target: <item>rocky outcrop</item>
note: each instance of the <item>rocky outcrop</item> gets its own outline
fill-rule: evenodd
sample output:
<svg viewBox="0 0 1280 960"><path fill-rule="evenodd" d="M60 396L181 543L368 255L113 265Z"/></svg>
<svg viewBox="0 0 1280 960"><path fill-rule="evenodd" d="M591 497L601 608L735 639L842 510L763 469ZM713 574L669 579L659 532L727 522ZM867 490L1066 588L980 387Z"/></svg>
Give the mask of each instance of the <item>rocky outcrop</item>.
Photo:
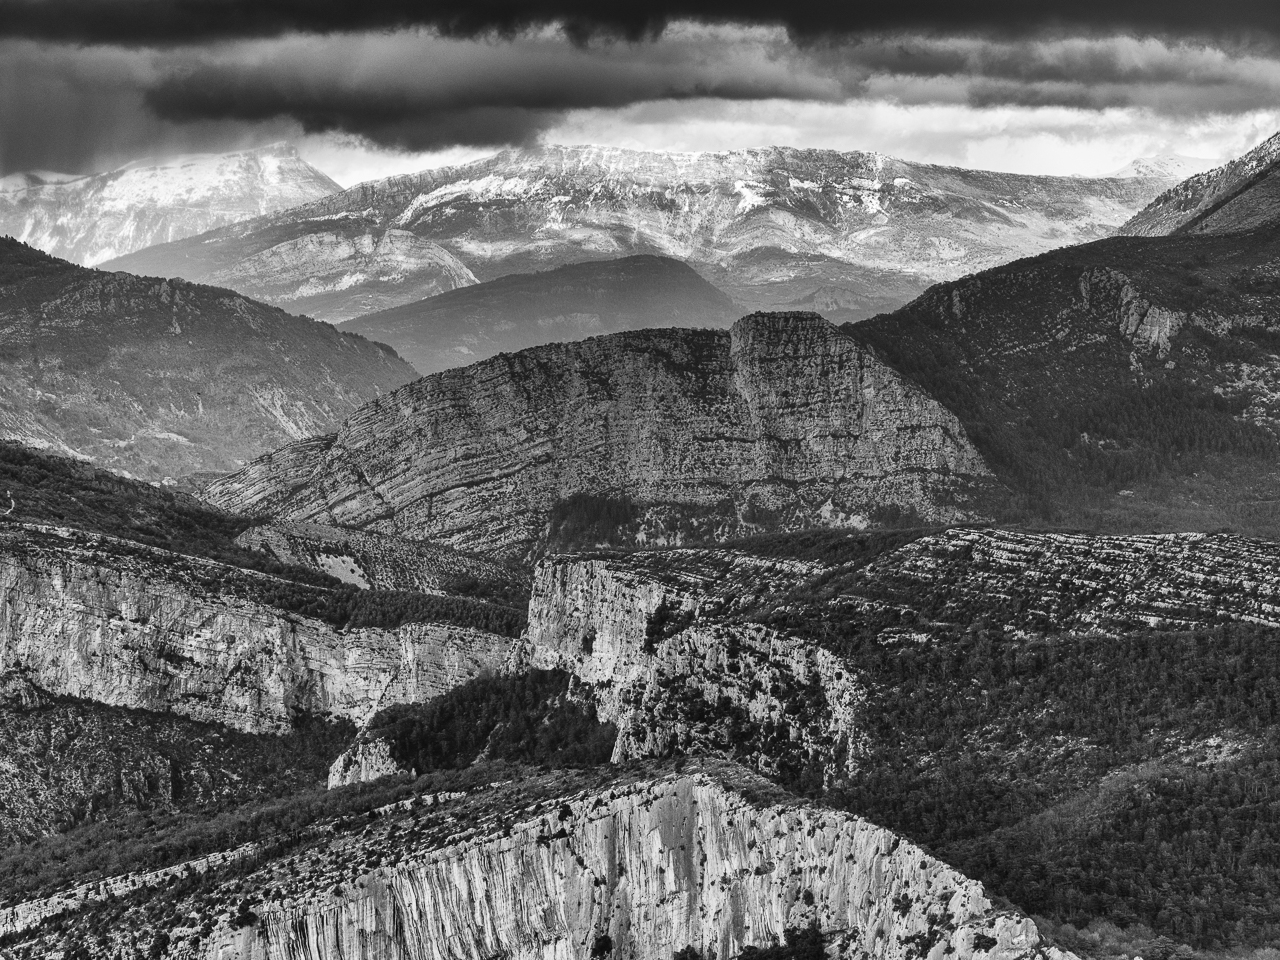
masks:
<svg viewBox="0 0 1280 960"><path fill-rule="evenodd" d="M11 240L0 240L0 264L7 281L0 285L0 435L159 482L197 472L225 472L282 443L330 430L359 405L415 378L416 372L389 348L219 289L85 269L54 259Z"/></svg>
<svg viewBox="0 0 1280 960"><path fill-rule="evenodd" d="M172 242L243 220L311 202L341 190L337 183L299 158L293 146L282 143L248 151L228 154L179 157L163 163L135 163L107 173L78 177L19 175L0 180L0 235L8 235L53 255L89 266L157 244Z"/></svg>
<svg viewBox="0 0 1280 960"><path fill-rule="evenodd" d="M1135 630L1201 630L1232 621L1280 627L1280 552L1272 543L1224 535L1191 534L1114 537L961 528L920 538L858 565L757 557L735 550L679 550L546 559L535 572L527 635L514 663L565 670L580 678L602 717L619 727L614 759L667 755L671 750L732 756L768 774L794 776L809 766L817 783L838 781L858 772L878 694L855 658L813 640L825 621L846 627L843 636L861 631L887 645L941 642L979 623L1027 638L1071 632L1122 637ZM799 634L774 624L790 619L808 630Z"/></svg>
<svg viewBox="0 0 1280 960"><path fill-rule="evenodd" d="M1280 225L1253 233L1188 237L1119 237L1055 252L936 287L897 312L844 328L899 372L948 404L997 475L1046 522L1113 530L1210 529L1233 524L1240 532L1269 538L1275 531L1261 505L1280 494L1280 476L1274 469L1276 445L1280 442L1280 365L1272 341L1280 294L1273 265L1280 252ZM1259 507L1237 510L1243 488ZM1127 489L1137 500L1120 498Z"/></svg>
<svg viewBox="0 0 1280 960"><path fill-rule="evenodd" d="M479 280L610 258L650 253L684 260L748 309L835 309L840 319L858 319L905 302L933 283L1061 246L1104 237L1178 178L1165 170L1149 169L1114 178L1040 177L933 166L873 154L773 147L717 153L680 154L591 147L552 146L502 153L473 163L365 184L304 207L112 261L112 268L221 283L270 300L262 258L283 250L279 278L306 274L306 251L315 249L318 277L330 271L322 250L335 243L377 242L399 230L448 251ZM326 300L320 317L354 316L369 299L386 308L420 299L411 270L392 278L353 265L344 277L346 301Z"/></svg>
<svg viewBox="0 0 1280 960"><path fill-rule="evenodd" d="M345 718L359 724L385 705L426 699L505 661L512 641L476 629L440 623L408 623L395 629L340 629L320 620L284 612L252 597L283 585L272 578L220 564L66 530L15 525L0 532L0 672L17 669L44 690L117 706L166 711L247 731L283 731L300 716Z"/></svg>
<svg viewBox="0 0 1280 960"><path fill-rule="evenodd" d="M336 434L284 448L209 486L204 497L218 506L282 520L333 523L515 555L528 551L543 534L552 505L578 492L629 499L641 505L725 514L724 532L822 524L861 526L880 509L891 508L942 521L973 515L988 489L988 470L951 413L816 315L757 314L739 320L730 331L648 331L538 348L425 378L357 411Z"/></svg>
<svg viewBox="0 0 1280 960"><path fill-rule="evenodd" d="M715 766L652 778L564 781L492 788L448 803L388 807L377 818L361 819L361 834L342 827L260 868L247 878L253 920L237 929L228 914L204 939L192 928L172 930L170 953L222 960L397 960L476 960L499 955L525 960L600 956L664 960L687 945L722 958L780 940L786 928L816 924L844 957L895 960L923 957L995 960L1072 957L1044 942L1031 919L995 907L983 888L896 835L854 817L799 802L738 768ZM231 880L209 891L181 902L177 916L216 917L220 905L233 906L238 886ZM38 934L11 937L16 957L29 956L42 940ZM90 907L71 922L75 929L94 913Z"/></svg>

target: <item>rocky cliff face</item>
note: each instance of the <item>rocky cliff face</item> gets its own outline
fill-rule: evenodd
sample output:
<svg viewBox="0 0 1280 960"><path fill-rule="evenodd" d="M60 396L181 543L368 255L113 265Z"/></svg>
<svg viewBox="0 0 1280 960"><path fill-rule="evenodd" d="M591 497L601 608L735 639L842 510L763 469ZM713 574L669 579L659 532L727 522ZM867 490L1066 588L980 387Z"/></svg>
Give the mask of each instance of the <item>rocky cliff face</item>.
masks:
<svg viewBox="0 0 1280 960"><path fill-rule="evenodd" d="M835 309L858 318L905 301L932 283L1061 245L1105 236L1175 180L1164 173L1108 179L1034 177L930 166L871 154L783 148L696 154L654 153L591 147L551 147L506 153L468 165L366 184L303 208L115 261L112 268L217 281L270 301L269 281L253 266L280 253L282 277L306 273L310 247L367 238L373 243L398 230L449 251L480 280L570 263L656 253L687 260L748 309ZM342 278L347 301L329 300L321 317L352 316L365 297L385 298L385 307L418 299L409 270L402 291L352 262ZM418 259L419 269L450 280L432 264L435 254Z"/></svg>
<svg viewBox="0 0 1280 960"><path fill-rule="evenodd" d="M1189 630L1232 621L1280 627L1280 579L1271 572L1280 555L1269 542L1202 534L1114 537L957 529L916 539L870 560L847 564L754 556L739 550L686 550L547 559L536 570L525 644L514 662L570 670L591 690L601 716L620 727L614 758L663 755L673 749L731 755L772 775L796 776L805 765L817 764L819 782L839 780L864 768L879 697L853 646L813 641L828 622L880 636L882 644L938 642L974 622L1031 635L1100 631L1116 638L1136 629ZM804 625L799 633L782 624Z"/></svg>
<svg viewBox="0 0 1280 960"><path fill-rule="evenodd" d="M311 202L341 190L337 183L299 158L293 147L282 143L254 150L223 155L188 156L157 164L135 163L114 171L82 177L16 176L0 183L0 235L9 235L62 259L89 266L148 247L182 239L233 223Z"/></svg>
<svg viewBox="0 0 1280 960"><path fill-rule="evenodd" d="M1219 167L1190 177L1160 195L1120 227L1118 234L1135 236L1165 236L1177 233L1223 233L1259 227L1276 222L1280 215L1280 182L1275 169L1280 153L1280 134L1276 134L1242 156Z"/></svg>
<svg viewBox="0 0 1280 960"><path fill-rule="evenodd" d="M1111 531L1229 527L1257 536L1273 536L1276 529L1261 505L1280 484L1274 468L1280 369L1271 320L1280 301L1273 262L1280 249L1280 230L1270 228L1253 233L1160 238L1121 237L1063 250L939 286L897 312L846 328L850 336L872 347L884 361L943 401L959 418L994 471L1023 497L1021 508L1062 523L1082 523ZM1238 511L1228 505L1256 502Z"/></svg>
<svg viewBox="0 0 1280 960"><path fill-rule="evenodd" d="M410 623L393 630L366 628L345 630L235 595L234 582L258 583L269 593L272 578L224 565L67 530L17 525L5 529L0 540L0 672L18 671L43 690L111 705L169 712L246 731L280 732L302 716L345 718L360 724L385 704L426 699L506 660L512 641L479 630L438 623Z"/></svg>
<svg viewBox="0 0 1280 960"><path fill-rule="evenodd" d="M957 518L973 511L986 487L987 469L950 413L816 315L752 315L728 331L649 331L539 348L427 377L361 409L336 434L286 447L209 486L205 498L228 509L292 520L332 522L520 556L544 534L549 509L576 492L628 498L654 510L718 512L728 532L760 526L863 525L876 509L894 507L932 518Z"/></svg>
<svg viewBox="0 0 1280 960"><path fill-rule="evenodd" d="M780 939L785 928L816 923L843 957L899 960L924 956L1003 959L1071 957L1044 942L1030 919L995 908L983 888L892 833L847 815L798 802L739 769L715 766L653 778L531 780L522 787L498 787L442 803L388 807L358 834L342 826L257 870L248 878L254 921L238 929L217 913L245 887L229 879L179 905L186 913L215 919L217 925L203 937L194 928L173 928L166 955L253 960L392 960L396 958L583 958L602 955L639 960L664 960L687 945L725 958ZM32 955L43 943L38 931L22 930L31 905L0 916L18 958ZM127 933L108 932L106 948Z"/></svg>
<svg viewBox="0 0 1280 960"><path fill-rule="evenodd" d="M227 471L282 443L328 430L362 403L415 377L415 371L388 348L218 289L79 268L8 240L0 242L0 435L92 461L154 481L196 472Z"/></svg>

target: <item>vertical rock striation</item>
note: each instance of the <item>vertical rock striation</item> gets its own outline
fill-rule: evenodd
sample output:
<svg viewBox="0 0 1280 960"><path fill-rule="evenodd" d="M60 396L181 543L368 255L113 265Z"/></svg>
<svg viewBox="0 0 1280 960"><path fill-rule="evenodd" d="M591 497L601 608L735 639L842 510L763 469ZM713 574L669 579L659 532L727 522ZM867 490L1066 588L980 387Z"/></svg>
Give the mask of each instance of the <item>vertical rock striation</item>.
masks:
<svg viewBox="0 0 1280 960"><path fill-rule="evenodd" d="M22 527L0 535L0 673L14 669L45 690L118 706L167 711L252 732L282 731L299 715L325 716L362 722L386 704L424 700L505 661L513 641L475 629L440 623L408 623L395 629L341 629L319 620L286 612L236 593L233 586L272 588L273 578L206 561L127 544L131 555L122 557L110 539L47 528Z"/></svg>
<svg viewBox="0 0 1280 960"><path fill-rule="evenodd" d="M476 960L500 955L517 960L584 960L602 949L618 960L667 960L687 944L716 957L735 957L745 947L778 941L786 928L816 923L847 957L871 960L1070 958L1045 943L1030 919L994 908L982 887L890 832L847 815L800 803L737 768L713 767L711 773L696 772L592 790L517 810L514 815L478 817L473 806L458 810L454 835L430 849L394 841L381 824L369 827L357 849L345 838L329 846L325 862L340 865L359 854L374 862L392 856L400 862L374 868L328 893L317 889L333 872L303 874L306 888L283 902L258 906L255 926L216 932L203 955L211 960ZM302 873L318 861L298 857L291 862ZM292 864L275 864L273 875L284 877Z"/></svg>

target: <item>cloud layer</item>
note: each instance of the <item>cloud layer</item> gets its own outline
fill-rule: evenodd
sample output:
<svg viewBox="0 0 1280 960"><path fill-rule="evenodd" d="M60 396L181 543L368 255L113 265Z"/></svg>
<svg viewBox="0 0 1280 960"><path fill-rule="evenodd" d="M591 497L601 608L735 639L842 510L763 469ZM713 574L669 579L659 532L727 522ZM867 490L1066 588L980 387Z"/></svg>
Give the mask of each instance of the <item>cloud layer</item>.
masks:
<svg viewBox="0 0 1280 960"><path fill-rule="evenodd" d="M834 3L829 0L793 0L784 4L762 0L565 0L374 0L351 3L340 0L0 0L0 36L90 44L138 45L201 44L224 39L274 37L300 33L332 34L425 27L449 36L514 35L532 27L560 24L578 40L602 35L638 39L655 37L673 22L780 26L799 38L872 32L978 33L1011 36L1056 29L1169 35L1280 34L1280 7L1260 0L1098 0L900 0L892 3Z"/></svg>
<svg viewBox="0 0 1280 960"><path fill-rule="evenodd" d="M232 22L233 0L0 0L0 173L33 168L80 171L177 150L223 150L312 133L356 137L389 151L425 151L527 144L572 125L573 117L660 103L669 113L703 104L772 103L1041 110L1124 111L1182 122L1258 113L1280 102L1280 49L1270 31L1280 28L1280 9L1254 3L1208 5L1173 3L1045 4L1004 3L789 5L782 21L778 5L694 4L646 8L558 5L433 4L427 17L416 3L255 0L250 17ZM1233 36L1209 36L1209 22L1233 29ZM1130 24L1131 32L1099 32L1109 24Z"/></svg>

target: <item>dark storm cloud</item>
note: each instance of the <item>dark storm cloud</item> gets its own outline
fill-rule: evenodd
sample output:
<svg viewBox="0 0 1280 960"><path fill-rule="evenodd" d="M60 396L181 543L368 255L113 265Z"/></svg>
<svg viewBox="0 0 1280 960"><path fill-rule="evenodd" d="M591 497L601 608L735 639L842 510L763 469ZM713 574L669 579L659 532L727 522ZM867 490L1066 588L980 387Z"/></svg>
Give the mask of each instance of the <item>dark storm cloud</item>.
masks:
<svg viewBox="0 0 1280 960"><path fill-rule="evenodd" d="M1269 0L985 0L898 0L894 2L796 0L786 3L733 0L531 0L366 0L357 3L346 0L0 0L0 36L95 44L152 45L201 43L214 39L274 37L294 33L334 33L426 27L452 36L473 37L495 32L510 35L531 27L559 23L578 40L606 34L637 39L655 36L674 20L780 26L801 37L883 31L978 32L1013 36L1053 28L1107 32L1221 35L1224 31L1280 35L1280 6Z"/></svg>
<svg viewBox="0 0 1280 960"><path fill-rule="evenodd" d="M178 122L215 120L258 121L288 116L309 132L340 131L367 136L380 144L420 150L456 145L485 146L526 142L574 109L615 108L648 101L705 98L729 100L771 99L836 100L847 96L849 87L797 56L781 38L693 29L651 44L603 43L587 48L566 46L561 36L525 36L513 42L447 40L418 32L333 38L301 37L239 44L186 63L149 85L144 99L159 117Z"/></svg>

